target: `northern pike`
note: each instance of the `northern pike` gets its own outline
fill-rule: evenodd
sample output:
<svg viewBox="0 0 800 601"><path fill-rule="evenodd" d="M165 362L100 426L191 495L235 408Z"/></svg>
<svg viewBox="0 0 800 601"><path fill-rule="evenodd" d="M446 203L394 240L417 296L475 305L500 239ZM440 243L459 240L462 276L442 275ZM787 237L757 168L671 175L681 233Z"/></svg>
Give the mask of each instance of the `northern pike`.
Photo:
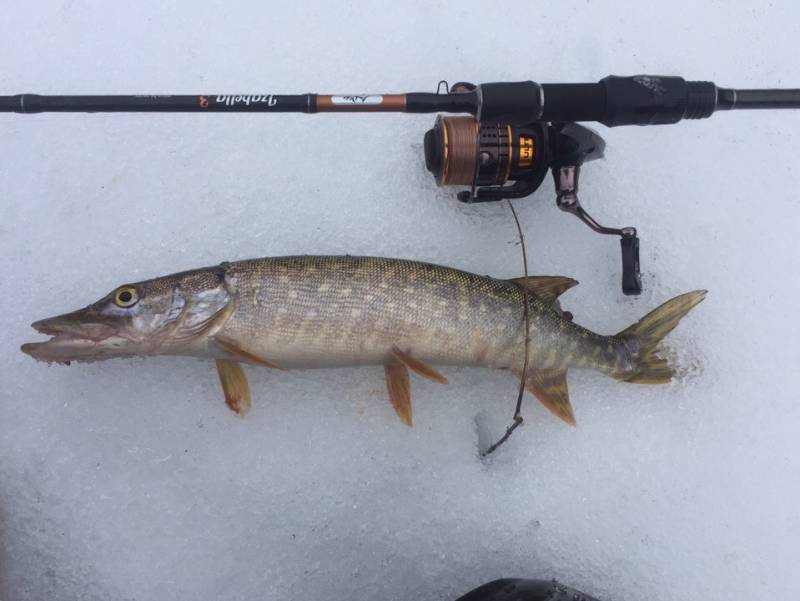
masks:
<svg viewBox="0 0 800 601"><path fill-rule="evenodd" d="M147 355L180 355L215 359L227 406L244 415L251 406L250 390L241 363L284 369L383 365L389 399L402 422L412 425L409 371L443 384L448 381L433 365L459 365L509 369L522 378L527 328L529 361L524 385L554 414L573 426L576 420L568 396L566 373L570 367L594 369L624 382L655 384L669 382L675 370L659 353L659 343L707 293L702 289L673 298L622 332L609 336L597 334L574 323L558 304L558 296L578 283L567 277L541 276L503 280L422 262L387 258L344 256L292 256L231 262L121 286L83 309L32 323L32 328L52 337L49 341L24 344L20 349L38 360L61 363Z"/></svg>

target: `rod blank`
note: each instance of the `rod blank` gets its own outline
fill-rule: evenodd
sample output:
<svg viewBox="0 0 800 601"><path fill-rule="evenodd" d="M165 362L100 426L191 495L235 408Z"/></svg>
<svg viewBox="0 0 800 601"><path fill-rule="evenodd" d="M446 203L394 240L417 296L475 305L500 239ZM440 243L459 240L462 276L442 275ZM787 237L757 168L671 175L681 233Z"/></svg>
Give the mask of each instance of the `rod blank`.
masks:
<svg viewBox="0 0 800 601"><path fill-rule="evenodd" d="M316 108L316 96L311 94L297 95L117 95L54 95L21 94L12 96L0 96L0 112L34 113L43 112L314 112Z"/></svg>
<svg viewBox="0 0 800 601"><path fill-rule="evenodd" d="M718 109L722 110L741 109L800 109L800 89L720 89L720 99L718 103Z"/></svg>

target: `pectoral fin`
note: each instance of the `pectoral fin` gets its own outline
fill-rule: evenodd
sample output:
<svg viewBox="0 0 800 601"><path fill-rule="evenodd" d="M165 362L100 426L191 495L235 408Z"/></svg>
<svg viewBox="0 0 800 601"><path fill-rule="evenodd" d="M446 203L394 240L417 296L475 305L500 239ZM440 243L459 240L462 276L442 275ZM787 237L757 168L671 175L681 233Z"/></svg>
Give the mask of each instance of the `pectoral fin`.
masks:
<svg viewBox="0 0 800 601"><path fill-rule="evenodd" d="M216 336L215 340L218 346L225 351L247 362L279 370L283 370L285 369L262 357L256 355L247 351L235 342L229 339L218 336Z"/></svg>
<svg viewBox="0 0 800 601"><path fill-rule="evenodd" d="M172 342L179 342L188 343L202 336L213 336L225 323L238 306L238 298L225 293L214 300L213 307L220 307L208 317L203 317L207 311L208 307L197 308L191 301L186 301L178 317L174 322L169 337Z"/></svg>
<svg viewBox="0 0 800 601"><path fill-rule="evenodd" d="M408 353L402 351L397 347L392 347L392 354L404 365L416 373L421 376L442 384L448 384L448 379L432 367L423 362L416 359Z"/></svg>
<svg viewBox="0 0 800 601"><path fill-rule="evenodd" d="M526 381L526 387L547 409L567 423L575 427L576 423L571 404L569 400L566 376L566 369L544 369L542 370L529 370Z"/></svg>
<svg viewBox="0 0 800 601"><path fill-rule="evenodd" d="M398 416L408 426L412 426L412 410L410 390L410 380L408 370L404 364L398 364L384 365L386 383L390 400Z"/></svg>
<svg viewBox="0 0 800 601"><path fill-rule="evenodd" d="M530 276L511 279L510 281L520 286L542 298L548 304L555 304L559 296L579 283L571 278L560 276Z"/></svg>
<svg viewBox="0 0 800 601"><path fill-rule="evenodd" d="M239 363L223 359L217 359L216 362L218 373L224 394L226 403L232 411L242 416L246 414L250 409L251 405L251 398L249 385L243 370Z"/></svg>

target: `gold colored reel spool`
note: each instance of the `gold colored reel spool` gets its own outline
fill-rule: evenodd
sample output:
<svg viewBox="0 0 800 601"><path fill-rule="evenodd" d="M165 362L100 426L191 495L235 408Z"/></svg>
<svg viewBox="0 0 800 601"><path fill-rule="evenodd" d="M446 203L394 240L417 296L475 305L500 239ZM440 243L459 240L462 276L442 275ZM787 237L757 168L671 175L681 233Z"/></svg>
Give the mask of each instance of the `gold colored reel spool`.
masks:
<svg viewBox="0 0 800 601"><path fill-rule="evenodd" d="M479 133L479 123L472 117L447 117L439 116L436 123L442 130L444 138L444 148L443 167L440 179L437 183L441 185L472 185L475 174L475 168L477 148Z"/></svg>

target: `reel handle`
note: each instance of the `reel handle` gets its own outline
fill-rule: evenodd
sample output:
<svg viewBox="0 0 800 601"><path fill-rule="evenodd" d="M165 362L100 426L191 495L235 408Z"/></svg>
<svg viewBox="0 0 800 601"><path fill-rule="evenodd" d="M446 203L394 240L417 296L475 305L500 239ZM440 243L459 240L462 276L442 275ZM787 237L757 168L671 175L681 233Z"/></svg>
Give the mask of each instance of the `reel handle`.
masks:
<svg viewBox="0 0 800 601"><path fill-rule="evenodd" d="M557 206L563 211L573 214L594 231L601 234L620 236L622 260L622 290L625 295L640 295L642 290L639 255L639 239L635 227L612 228L601 225L582 207L578 198L578 188L580 168L584 162L602 157L605 144L601 137L591 129L571 123L563 126L553 136L555 151L551 167L555 185Z"/></svg>

